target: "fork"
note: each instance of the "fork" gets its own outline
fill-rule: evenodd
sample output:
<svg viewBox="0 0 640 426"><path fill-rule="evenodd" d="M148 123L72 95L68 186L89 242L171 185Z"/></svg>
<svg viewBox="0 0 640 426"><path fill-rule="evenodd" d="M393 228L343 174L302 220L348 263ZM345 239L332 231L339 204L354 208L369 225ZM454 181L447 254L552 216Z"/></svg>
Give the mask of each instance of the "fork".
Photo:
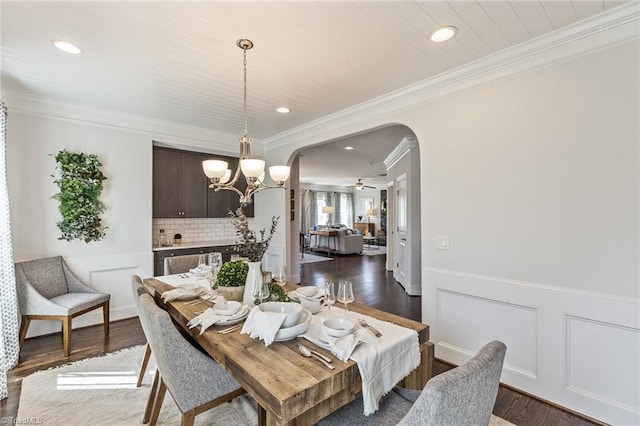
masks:
<svg viewBox="0 0 640 426"><path fill-rule="evenodd" d="M365 328L370 332L376 337L378 338L382 336L382 333L381 333L376 329L370 325L363 319L359 319L358 321L359 325Z"/></svg>
<svg viewBox="0 0 640 426"><path fill-rule="evenodd" d="M241 327L241 324L240 324L224 329L218 331L218 334L227 334L235 331Z"/></svg>

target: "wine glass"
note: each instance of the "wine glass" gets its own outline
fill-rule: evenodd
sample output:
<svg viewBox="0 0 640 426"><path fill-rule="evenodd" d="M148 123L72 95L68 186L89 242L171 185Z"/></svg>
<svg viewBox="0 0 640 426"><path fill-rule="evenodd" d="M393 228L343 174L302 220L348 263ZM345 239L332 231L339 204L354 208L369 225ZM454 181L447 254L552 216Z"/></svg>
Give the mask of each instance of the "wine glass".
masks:
<svg viewBox="0 0 640 426"><path fill-rule="evenodd" d="M261 285L256 285L254 289L253 294L254 299L258 300L258 304L254 302L256 305L264 302L268 297L269 299L270 293L269 286L271 279L263 276L262 283Z"/></svg>
<svg viewBox="0 0 640 426"><path fill-rule="evenodd" d="M329 317L331 317L331 309L330 311L331 306L335 303L336 299L335 291L335 287L333 282L325 282L324 286L325 290L324 301L324 306L327 306L329 311Z"/></svg>
<svg viewBox="0 0 640 426"><path fill-rule="evenodd" d="M277 283L281 286L284 286L286 283L286 277L285 268L282 266L277 266L275 270L273 278L274 278Z"/></svg>
<svg viewBox="0 0 640 426"><path fill-rule="evenodd" d="M354 302L354 296L352 286L352 282L340 280L338 289L337 300L338 301L344 304L345 310L345 319L347 318L348 308L348 303Z"/></svg>

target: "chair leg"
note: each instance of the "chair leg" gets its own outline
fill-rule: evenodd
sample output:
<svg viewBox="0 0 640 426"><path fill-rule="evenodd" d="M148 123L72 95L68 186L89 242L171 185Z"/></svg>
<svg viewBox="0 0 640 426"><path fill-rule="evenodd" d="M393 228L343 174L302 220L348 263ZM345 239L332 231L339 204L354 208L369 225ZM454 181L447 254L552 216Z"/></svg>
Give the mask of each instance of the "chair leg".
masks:
<svg viewBox="0 0 640 426"><path fill-rule="evenodd" d="M151 415L157 396L158 386L159 388L160 375L159 370L156 369L153 380L149 396L145 410L142 423L145 424L149 423Z"/></svg>
<svg viewBox="0 0 640 426"><path fill-rule="evenodd" d="M159 415L164 399L167 387L159 374L159 380L157 396L156 396L154 401L152 413L150 421L150 426L156 426Z"/></svg>
<svg viewBox="0 0 640 426"><path fill-rule="evenodd" d="M136 387L140 387L144 378L145 373L147 368L151 353L151 349L148 343L147 343L145 347L145 350L142 362L140 368L138 376Z"/></svg>
<svg viewBox="0 0 640 426"><path fill-rule="evenodd" d="M19 334L19 345L20 349L22 347L31 321L29 317L23 316L21 318L21 324Z"/></svg>
<svg viewBox="0 0 640 426"><path fill-rule="evenodd" d="M65 357L70 356L71 348L71 339L72 317L68 316L62 320L63 324L63 341L64 353Z"/></svg>
<svg viewBox="0 0 640 426"><path fill-rule="evenodd" d="M195 418L195 410L191 410L185 413L182 413L181 422L181 426L193 426Z"/></svg>
<svg viewBox="0 0 640 426"><path fill-rule="evenodd" d="M105 336L109 336L109 331L110 325L109 321L110 313L110 303L108 300L103 306L103 320L104 332Z"/></svg>

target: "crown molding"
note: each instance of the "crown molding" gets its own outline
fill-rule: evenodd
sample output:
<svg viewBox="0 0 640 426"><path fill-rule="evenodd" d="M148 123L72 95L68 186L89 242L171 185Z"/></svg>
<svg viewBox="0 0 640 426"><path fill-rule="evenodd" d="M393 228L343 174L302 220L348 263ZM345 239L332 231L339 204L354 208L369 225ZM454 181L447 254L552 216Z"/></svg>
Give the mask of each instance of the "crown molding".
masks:
<svg viewBox="0 0 640 426"><path fill-rule="evenodd" d="M192 149L237 155L237 146L238 135L233 135L215 130L152 119L144 117L85 106L40 96L32 95L12 90L3 89L1 94L7 105L9 114L14 113L68 121L110 128L149 135L151 139L163 142L170 146L185 147ZM258 143L260 149L262 144Z"/></svg>
<svg viewBox="0 0 640 426"><path fill-rule="evenodd" d="M601 49L639 38L640 2L635 1L616 8L487 56L408 86L278 134L264 139L265 151L289 146L297 148L311 144L369 129L375 120L388 122L390 116L467 90L566 60Z"/></svg>
<svg viewBox="0 0 640 426"><path fill-rule="evenodd" d="M385 165L387 171L392 167L403 157L418 146L417 139L413 136L405 136L402 140L387 157L383 162Z"/></svg>

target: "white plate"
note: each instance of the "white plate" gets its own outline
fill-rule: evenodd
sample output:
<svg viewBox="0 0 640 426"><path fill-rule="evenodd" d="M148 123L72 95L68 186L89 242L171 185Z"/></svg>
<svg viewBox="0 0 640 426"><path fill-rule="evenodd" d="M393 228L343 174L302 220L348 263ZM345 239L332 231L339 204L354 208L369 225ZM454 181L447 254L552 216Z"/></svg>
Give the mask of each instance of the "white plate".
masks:
<svg viewBox="0 0 640 426"><path fill-rule="evenodd" d="M303 309L299 319L298 323L290 327L284 328L280 328L276 334L274 341L279 342L291 340L297 337L307 331L308 326L312 316L311 312L305 309Z"/></svg>
<svg viewBox="0 0 640 426"><path fill-rule="evenodd" d="M304 337L311 342L320 347L328 350L332 350L330 346L325 335L321 324L317 324L312 326L303 337Z"/></svg>
<svg viewBox="0 0 640 426"><path fill-rule="evenodd" d="M222 316L230 316L234 315L238 313L242 307L242 303L235 301L226 301L222 303L217 303L213 305L212 309L215 314Z"/></svg>
<svg viewBox="0 0 640 426"><path fill-rule="evenodd" d="M216 325L232 325L237 324L245 320L250 312L247 312L247 313L238 318L230 319L220 320L216 322Z"/></svg>
<svg viewBox="0 0 640 426"><path fill-rule="evenodd" d="M193 270L192 270L187 274L191 277L197 278L201 278L205 277L206 273L207 272L196 272Z"/></svg>
<svg viewBox="0 0 640 426"><path fill-rule="evenodd" d="M320 299L324 296L325 292L324 288L319 288L317 294L312 297L307 297L307 298L312 300L317 299L315 300ZM292 291L287 293L287 294L290 299L296 302L299 302L299 299L298 294L296 290Z"/></svg>

